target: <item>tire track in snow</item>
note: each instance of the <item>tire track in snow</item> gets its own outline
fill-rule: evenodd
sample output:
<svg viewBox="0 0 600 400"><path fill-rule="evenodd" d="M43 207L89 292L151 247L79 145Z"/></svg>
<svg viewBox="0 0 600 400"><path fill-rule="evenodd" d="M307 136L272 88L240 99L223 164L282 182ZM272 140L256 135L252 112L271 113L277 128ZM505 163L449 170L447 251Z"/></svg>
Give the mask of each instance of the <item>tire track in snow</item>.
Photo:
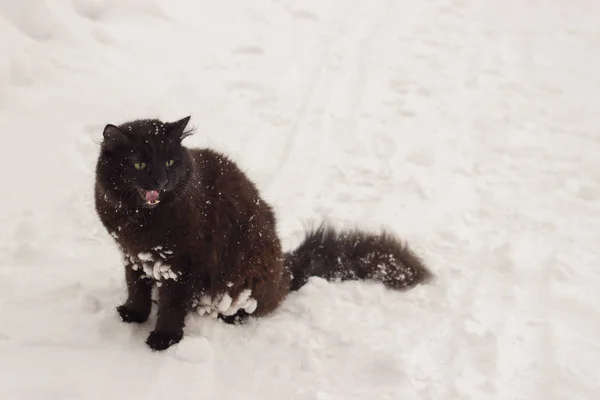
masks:
<svg viewBox="0 0 600 400"><path fill-rule="evenodd" d="M393 1L388 0L375 7L369 2L361 2L360 6L346 7L342 17L336 26L321 54L321 61L313 70L312 76L309 87L305 94L299 111L292 126L285 145L274 170L267 184L267 188L271 187L278 174L285 166L296 147L298 135L307 124L310 128L310 117L318 119L321 125L327 125L323 120L323 113L342 104L347 103L340 115L347 121L341 126L347 136L353 134L356 130L356 125L352 117L359 106L364 88L366 73L366 54L374 36L381 26L381 22L388 18ZM319 132L312 128L306 130L307 135L316 140L328 131L326 126ZM339 69L328 68L333 55L344 62ZM349 95L344 91L352 86L352 91ZM349 57L352 53L357 53L357 58ZM321 185L316 185L320 190L324 184L321 178ZM322 177L328 175L320 173L315 175ZM348 85L346 81L350 81L353 85ZM351 63L356 59L358 63Z"/></svg>
<svg viewBox="0 0 600 400"><path fill-rule="evenodd" d="M345 1L346 8L341 19L335 26L327 40L319 56L319 61L312 70L310 74L311 77L310 82L303 96L299 110L287 136L284 146L273 170L265 185L266 191L270 188L282 169L289 159L289 157L293 150L297 135L308 115L309 106L315 101L315 91L322 85L317 85L323 81L324 71L324 67L328 60L334 44L338 36L336 34L340 27L345 22L351 8ZM338 8L334 4L332 14Z"/></svg>
<svg viewBox="0 0 600 400"><path fill-rule="evenodd" d="M536 309L536 314L543 318L542 325L542 331L540 343L542 356L541 365L541 382L548 382L548 385L540 385L538 397L541 400L550 399L555 392L555 385L553 377L557 376L555 364L555 355L556 343L550 319L551 315L550 307L551 301L550 292L551 278L549 269L542 268L540 272L542 276L538 281L540 292ZM555 256L549 258L549 262L555 262Z"/></svg>
<svg viewBox="0 0 600 400"><path fill-rule="evenodd" d="M509 282L513 282L514 302L505 320L503 335L499 337L503 351L498 358L499 374L495 377L499 398L515 398L519 396L526 398L550 399L557 395L557 379L560 375L556 370L555 358L556 352L556 342L551 320L551 275L556 263L554 251L550 255L532 258L546 243L538 239L532 240L524 237L519 242L524 244L512 246L510 257L512 274Z"/></svg>
<svg viewBox="0 0 600 400"><path fill-rule="evenodd" d="M384 25L393 13L390 12L395 0L389 0L385 2L383 7L379 7L381 11L370 25L365 36L358 41L359 45L358 56L358 63L356 69L356 74L357 78L354 86L353 94L351 98L348 115L352 117L359 106L363 96L366 79L366 66L367 62L366 57L367 52L372 48L373 39L376 34ZM352 134L356 133L357 125L348 119L344 125ZM372 7L367 8L371 9Z"/></svg>
<svg viewBox="0 0 600 400"><path fill-rule="evenodd" d="M454 311L454 315L451 319L450 326L450 334L446 343L450 349L447 356L446 371L442 374L446 379L445 389L441 392L446 394L440 397L450 400L455 399L461 395L456 390L456 382L459 376L460 369L458 361L459 359L459 353L467 348L465 337L465 324L468 318L473 315L472 306L477 290L484 279L486 274L486 268L478 268L463 286L465 289L461 294L456 303L456 307ZM463 263L466 265L472 263Z"/></svg>
<svg viewBox="0 0 600 400"><path fill-rule="evenodd" d="M555 370L555 340L549 320L550 312L550 279L547 259L534 261L522 256L519 248L506 243L486 254L485 250L474 256L466 265L479 265L478 270L471 275L467 282L461 282L460 286L465 288L455 305L450 305L455 314L450 323L450 333L445 344L450 349L445 358L443 396L434 396L448 399L490 397L503 398L551 398L555 392L553 383L558 375Z"/></svg>
<svg viewBox="0 0 600 400"><path fill-rule="evenodd" d="M308 127L303 138L303 143L317 143L343 131L347 143L354 148L361 148L356 133L357 129L355 115L361 104L366 80L368 55L376 34L390 15L389 11L394 1L380 1L377 5L367 2L362 2L345 14L344 21L336 28L339 33L331 45L323 68L315 86L312 96L309 100L296 128L296 133L302 131L306 122ZM319 160L310 167L316 172L305 174L312 177L309 188L304 188L303 193L307 198L316 199L315 206L318 213L327 217L331 211L321 204L334 204L338 201L323 202L317 201L327 190L327 185L338 179L334 175L340 173L336 165ZM347 152L344 158L356 160L356 154ZM298 151L311 148L306 145L298 146ZM289 143L298 144L298 139ZM291 149L287 156L295 150Z"/></svg>
<svg viewBox="0 0 600 400"><path fill-rule="evenodd" d="M351 98L349 110L347 115L348 117L343 127L344 132L353 139L360 140L361 134L357 135L357 129L356 112L359 108L364 96L367 72L367 54L372 51L374 38L387 24L391 17L395 15L393 7L396 4L394 0L389 0L384 3L383 7L378 7L382 10L376 17L370 26L365 36L359 40L359 52L358 63L356 71L356 81L354 87L354 93ZM372 211L365 209L358 215L354 215L353 219L365 219ZM354 193L354 189L350 188L345 192L350 193ZM344 202L352 201L352 197L343 199ZM392 153L388 152L388 157L384 162L387 162ZM355 184L355 181L351 179L349 186ZM343 173L343 171L333 168L338 173ZM321 186L324 186L324 179ZM351 223L355 220L346 222ZM379 158L378 162L382 162ZM355 157L352 154L351 158Z"/></svg>

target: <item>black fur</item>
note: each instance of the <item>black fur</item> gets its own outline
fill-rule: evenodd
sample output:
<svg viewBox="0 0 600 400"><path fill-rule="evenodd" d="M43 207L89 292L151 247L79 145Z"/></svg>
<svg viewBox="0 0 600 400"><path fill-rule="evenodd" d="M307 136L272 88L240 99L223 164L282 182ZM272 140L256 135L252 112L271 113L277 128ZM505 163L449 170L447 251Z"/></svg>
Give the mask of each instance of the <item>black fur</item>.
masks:
<svg viewBox="0 0 600 400"><path fill-rule="evenodd" d="M293 275L291 290L297 290L306 283L309 277L316 276L331 280L376 280L393 289L400 290L409 288L417 284L429 281L433 277L419 258L404 244L388 233L374 234L356 230L338 231L323 224L318 228L308 232L304 240L296 250L286 253L285 264Z"/></svg>

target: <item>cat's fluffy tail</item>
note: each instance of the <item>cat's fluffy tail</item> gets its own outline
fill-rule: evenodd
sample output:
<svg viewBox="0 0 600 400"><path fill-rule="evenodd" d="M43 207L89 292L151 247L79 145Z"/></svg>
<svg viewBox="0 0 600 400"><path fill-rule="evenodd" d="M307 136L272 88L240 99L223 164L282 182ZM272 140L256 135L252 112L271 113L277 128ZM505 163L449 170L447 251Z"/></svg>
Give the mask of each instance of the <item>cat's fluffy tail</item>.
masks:
<svg viewBox="0 0 600 400"><path fill-rule="evenodd" d="M308 231L304 240L296 249L285 254L285 265L292 275L291 290L297 290L305 284L310 276L320 277L330 281L341 280L372 280L379 281L388 287L397 290L408 289L433 278L432 274L424 265L420 258L411 251L406 244L401 243L398 239L387 233L373 234L357 230L339 231L324 224L318 228Z"/></svg>

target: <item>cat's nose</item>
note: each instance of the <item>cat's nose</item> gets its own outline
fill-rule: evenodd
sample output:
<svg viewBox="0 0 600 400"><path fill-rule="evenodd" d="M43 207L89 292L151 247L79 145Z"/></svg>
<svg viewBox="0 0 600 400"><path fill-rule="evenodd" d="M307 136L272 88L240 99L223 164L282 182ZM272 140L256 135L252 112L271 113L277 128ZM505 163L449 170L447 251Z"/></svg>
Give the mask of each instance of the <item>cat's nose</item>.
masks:
<svg viewBox="0 0 600 400"><path fill-rule="evenodd" d="M155 180L160 189L164 189L164 188L168 182L168 179L164 178L160 178Z"/></svg>

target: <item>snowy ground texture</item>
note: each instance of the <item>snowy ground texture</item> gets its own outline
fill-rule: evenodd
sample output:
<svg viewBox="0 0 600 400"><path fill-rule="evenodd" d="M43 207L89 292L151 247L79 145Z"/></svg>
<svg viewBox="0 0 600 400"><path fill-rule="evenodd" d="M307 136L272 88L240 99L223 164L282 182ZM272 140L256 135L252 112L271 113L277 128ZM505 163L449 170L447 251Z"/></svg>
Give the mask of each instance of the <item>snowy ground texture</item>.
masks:
<svg viewBox="0 0 600 400"><path fill-rule="evenodd" d="M0 399L432 399L599 399L600 339L600 112L600 2L589 0L421 0L255 0L195 1L121 0L0 0L0 158L3 172L0 220ZM187 144L209 146L228 152L255 180L278 213L280 234L287 249L298 244L305 224L327 217L339 226L386 227L409 240L438 276L436 283L405 293L391 292L374 283L330 283L314 278L271 316L237 328L200 317L189 319L186 340L164 353L152 353L143 342L153 323L135 327L121 323L114 309L125 297L119 253L95 216L92 199L93 171L103 125L140 117L180 118L191 114L198 133Z"/></svg>

